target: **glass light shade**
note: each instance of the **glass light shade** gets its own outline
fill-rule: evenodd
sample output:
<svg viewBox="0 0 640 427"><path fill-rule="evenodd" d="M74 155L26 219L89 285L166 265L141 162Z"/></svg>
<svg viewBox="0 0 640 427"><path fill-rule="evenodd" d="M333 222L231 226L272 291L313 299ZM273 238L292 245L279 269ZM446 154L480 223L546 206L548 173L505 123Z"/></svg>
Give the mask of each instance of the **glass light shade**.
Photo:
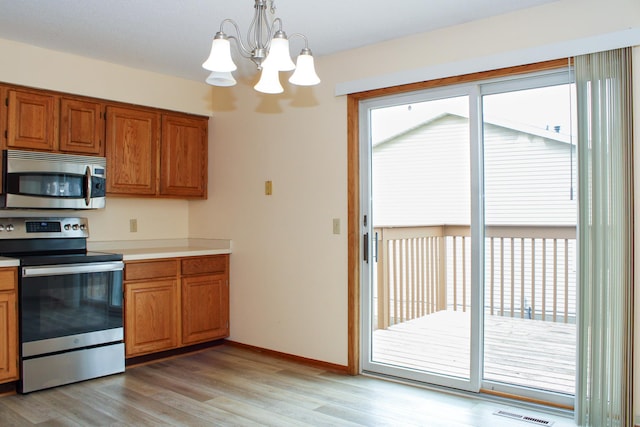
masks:
<svg viewBox="0 0 640 427"><path fill-rule="evenodd" d="M296 67L290 56L289 45L288 39L281 37L274 37L271 41L269 52L263 64L263 67L269 67L274 68L279 71L291 71Z"/></svg>
<svg viewBox="0 0 640 427"><path fill-rule="evenodd" d="M277 69L273 67L263 67L260 79L254 87L255 90L265 93L272 94L282 93L284 90L280 82L279 77L279 73Z"/></svg>
<svg viewBox="0 0 640 427"><path fill-rule="evenodd" d="M214 38L210 54L207 60L202 65L202 67L210 71L223 72L230 72L236 70L237 68L231 57L230 41L226 38Z"/></svg>
<svg viewBox="0 0 640 427"><path fill-rule="evenodd" d="M296 85L305 86L310 86L319 84L321 80L316 73L314 65L314 59L312 55L307 53L302 52L297 59L296 69L289 79L289 82Z"/></svg>
<svg viewBox="0 0 640 427"><path fill-rule="evenodd" d="M215 86L227 87L236 85L236 81L231 73L232 72L220 72L214 71L206 78L206 83Z"/></svg>

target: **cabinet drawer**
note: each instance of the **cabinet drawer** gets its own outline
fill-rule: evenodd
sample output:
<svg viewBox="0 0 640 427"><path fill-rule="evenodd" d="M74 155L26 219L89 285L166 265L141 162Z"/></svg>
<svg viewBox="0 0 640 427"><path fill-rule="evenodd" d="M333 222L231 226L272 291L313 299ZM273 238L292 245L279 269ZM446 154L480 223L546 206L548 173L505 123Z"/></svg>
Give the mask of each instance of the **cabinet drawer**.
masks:
<svg viewBox="0 0 640 427"><path fill-rule="evenodd" d="M158 278L175 277L177 274L177 269L178 265L176 260L157 260L159 261L127 262L125 265L125 281Z"/></svg>
<svg viewBox="0 0 640 427"><path fill-rule="evenodd" d="M193 257L182 259L181 268L182 275L189 275L210 273L225 274L228 268L228 255L212 255L214 256Z"/></svg>
<svg viewBox="0 0 640 427"><path fill-rule="evenodd" d="M15 290L17 279L17 269L13 268L6 268L4 269L0 269L0 290Z"/></svg>

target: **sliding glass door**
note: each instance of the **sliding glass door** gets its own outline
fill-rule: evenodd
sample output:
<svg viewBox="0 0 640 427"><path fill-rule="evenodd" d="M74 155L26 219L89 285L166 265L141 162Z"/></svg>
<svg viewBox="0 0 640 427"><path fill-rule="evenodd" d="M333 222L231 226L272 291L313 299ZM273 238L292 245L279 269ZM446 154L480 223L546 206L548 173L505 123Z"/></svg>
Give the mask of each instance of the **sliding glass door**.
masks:
<svg viewBox="0 0 640 427"><path fill-rule="evenodd" d="M374 242L367 299L369 312L368 343L371 358L365 361L365 366L390 375L400 375L416 380L471 390L471 351L470 288L471 276L470 259L471 241L469 225L471 217L469 103L469 96L454 89L398 98L395 105L372 106L369 110L370 128L371 202L372 238Z"/></svg>
<svg viewBox="0 0 640 427"><path fill-rule="evenodd" d="M485 241L483 373L484 388L571 404L563 396L575 395L576 363L576 241L577 197L576 148L571 114L575 109L573 84L565 84L518 90L499 84L483 86L483 153Z"/></svg>
<svg viewBox="0 0 640 427"><path fill-rule="evenodd" d="M362 302L363 335L361 364L364 371L478 392L505 393L572 407L575 381L576 251L576 149L572 128L572 90L570 73L566 71L455 86L363 101L360 106L362 235L367 255L363 261Z"/></svg>

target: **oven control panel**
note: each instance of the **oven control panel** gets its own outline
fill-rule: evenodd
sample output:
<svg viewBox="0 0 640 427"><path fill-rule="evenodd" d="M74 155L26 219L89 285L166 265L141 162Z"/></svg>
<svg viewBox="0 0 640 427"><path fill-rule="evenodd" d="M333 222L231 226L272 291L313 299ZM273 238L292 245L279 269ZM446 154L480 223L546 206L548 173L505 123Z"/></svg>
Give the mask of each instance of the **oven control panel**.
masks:
<svg viewBox="0 0 640 427"><path fill-rule="evenodd" d="M87 238L89 234L88 219L77 217L53 218L35 218L0 218L0 239L41 238Z"/></svg>

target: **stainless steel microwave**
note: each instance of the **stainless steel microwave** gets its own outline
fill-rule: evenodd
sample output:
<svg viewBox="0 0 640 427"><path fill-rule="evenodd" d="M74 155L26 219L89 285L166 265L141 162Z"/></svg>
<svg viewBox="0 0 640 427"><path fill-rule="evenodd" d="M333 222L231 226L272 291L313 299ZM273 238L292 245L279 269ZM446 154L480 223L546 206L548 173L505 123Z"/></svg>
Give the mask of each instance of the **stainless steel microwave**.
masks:
<svg viewBox="0 0 640 427"><path fill-rule="evenodd" d="M96 209L105 207L106 183L106 158L100 157L73 155L30 151L10 150L3 150L3 193L0 199L0 207L4 208L29 209Z"/></svg>

